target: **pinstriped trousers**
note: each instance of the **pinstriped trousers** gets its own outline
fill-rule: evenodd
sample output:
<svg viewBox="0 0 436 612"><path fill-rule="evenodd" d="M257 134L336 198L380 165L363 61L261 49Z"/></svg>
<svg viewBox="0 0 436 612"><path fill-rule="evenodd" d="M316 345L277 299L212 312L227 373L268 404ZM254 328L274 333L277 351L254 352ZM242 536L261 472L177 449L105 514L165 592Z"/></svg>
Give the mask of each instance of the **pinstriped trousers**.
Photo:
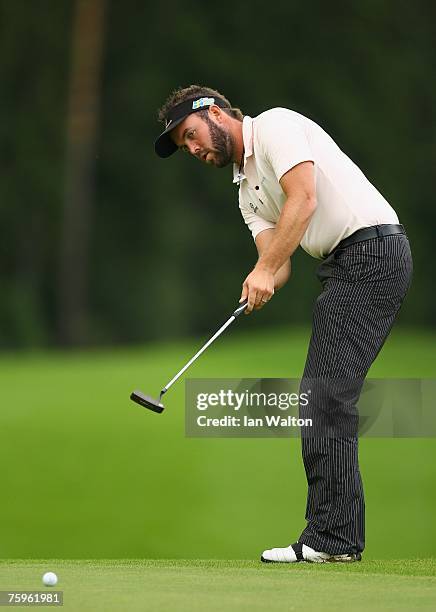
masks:
<svg viewBox="0 0 436 612"><path fill-rule="evenodd" d="M369 240L334 250L319 267L317 274L323 286L314 308L312 333L301 385L303 389L312 386L314 380L331 381L322 385L322 393L313 395L308 407L300 408L300 416L317 418L319 414L328 415L331 421L339 421L357 412L356 405L365 376L387 338L410 284L412 275L412 258L407 237L403 233ZM302 437L302 452L308 485L306 516L307 525L298 541L318 550L331 554L357 553L363 551L365 542L365 509L363 488L358 462L357 425L354 433L345 435ZM341 381L340 392L337 391L336 379Z"/></svg>

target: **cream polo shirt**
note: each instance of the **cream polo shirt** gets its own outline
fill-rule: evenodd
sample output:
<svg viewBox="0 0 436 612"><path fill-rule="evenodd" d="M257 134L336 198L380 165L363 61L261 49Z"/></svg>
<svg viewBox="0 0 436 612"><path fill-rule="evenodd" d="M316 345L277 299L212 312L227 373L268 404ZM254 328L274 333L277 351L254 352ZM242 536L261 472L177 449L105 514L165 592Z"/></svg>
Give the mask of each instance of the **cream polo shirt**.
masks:
<svg viewBox="0 0 436 612"><path fill-rule="evenodd" d="M283 108L275 108L266 111L254 118L245 115L243 122L244 160L243 170L240 175L238 165L234 165L234 183L239 183L239 205L242 215L254 238L263 230L275 227L286 199L279 180L286 172L301 162L312 161L314 165L317 207L303 236L300 245L308 253L319 260L325 258L339 242L361 228L380 224L399 223L398 218L394 210L354 163L341 150L327 133L316 123L296 112Z"/></svg>

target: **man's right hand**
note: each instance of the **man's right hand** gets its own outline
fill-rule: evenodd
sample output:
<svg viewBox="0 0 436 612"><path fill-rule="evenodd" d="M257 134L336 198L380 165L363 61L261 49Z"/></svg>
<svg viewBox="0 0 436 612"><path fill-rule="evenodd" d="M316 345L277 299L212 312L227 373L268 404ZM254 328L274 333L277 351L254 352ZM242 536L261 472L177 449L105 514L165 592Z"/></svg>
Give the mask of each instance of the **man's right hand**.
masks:
<svg viewBox="0 0 436 612"><path fill-rule="evenodd" d="M258 265L256 265L252 272L247 276L242 286L242 290L240 302L247 300L248 302L245 314L250 314L253 309L259 310L269 301L274 294L274 274L267 270L263 269Z"/></svg>

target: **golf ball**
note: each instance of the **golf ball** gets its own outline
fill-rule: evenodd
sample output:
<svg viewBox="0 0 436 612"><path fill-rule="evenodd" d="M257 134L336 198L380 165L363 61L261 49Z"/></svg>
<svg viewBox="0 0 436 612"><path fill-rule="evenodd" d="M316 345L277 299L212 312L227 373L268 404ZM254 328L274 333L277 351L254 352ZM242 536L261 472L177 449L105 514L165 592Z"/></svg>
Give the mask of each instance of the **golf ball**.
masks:
<svg viewBox="0 0 436 612"><path fill-rule="evenodd" d="M57 584L58 580L57 575L53 572L47 572L43 575L42 580L45 586L53 586Z"/></svg>

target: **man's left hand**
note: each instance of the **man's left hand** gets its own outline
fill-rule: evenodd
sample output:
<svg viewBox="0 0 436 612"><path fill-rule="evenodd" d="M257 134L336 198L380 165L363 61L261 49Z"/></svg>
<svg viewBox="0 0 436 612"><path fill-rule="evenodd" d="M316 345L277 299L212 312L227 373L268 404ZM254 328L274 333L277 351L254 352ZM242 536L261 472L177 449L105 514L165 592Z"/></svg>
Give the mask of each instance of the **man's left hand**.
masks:
<svg viewBox="0 0 436 612"><path fill-rule="evenodd" d="M240 301L241 302L248 298L248 303L244 314L250 314L253 309L259 310L269 301L274 294L274 273L256 266L250 274L246 278L242 286L242 291Z"/></svg>

